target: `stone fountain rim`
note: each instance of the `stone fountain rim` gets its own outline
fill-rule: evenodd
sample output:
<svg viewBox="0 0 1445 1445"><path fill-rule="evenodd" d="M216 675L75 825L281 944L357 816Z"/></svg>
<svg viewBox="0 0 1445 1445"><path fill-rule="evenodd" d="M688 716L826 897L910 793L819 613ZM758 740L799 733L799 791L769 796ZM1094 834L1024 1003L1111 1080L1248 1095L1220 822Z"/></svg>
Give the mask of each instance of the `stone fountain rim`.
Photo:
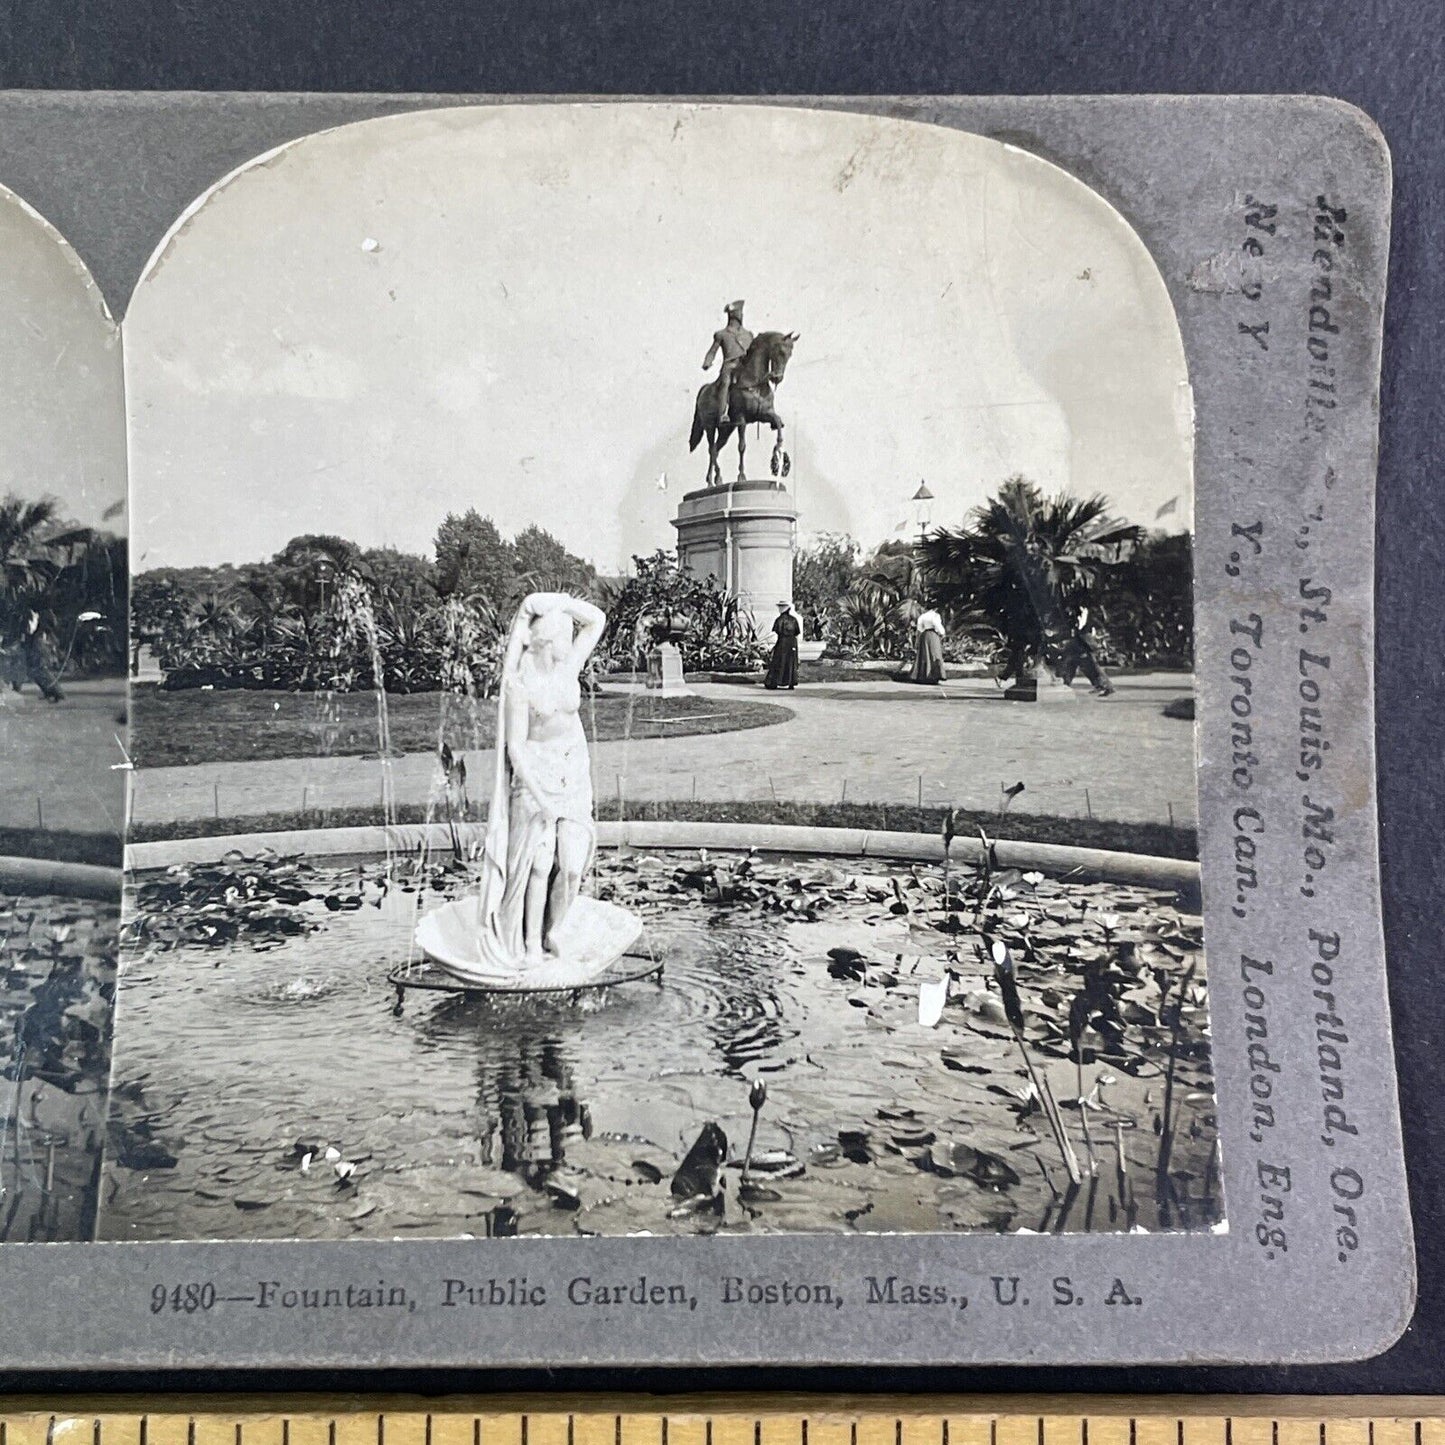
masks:
<svg viewBox="0 0 1445 1445"><path fill-rule="evenodd" d="M742 851L755 846L760 852L866 858L904 862L942 862L944 847L939 834L792 825L764 825L698 821L638 820L597 824L599 847L625 845L639 848ZM451 831L445 823L386 826L378 825L249 833L129 844L125 850L126 871L141 872L185 864L215 862L231 851L250 856L269 849L281 854L304 853L311 857L351 856L415 851L423 842L440 851L451 848ZM1100 881L1181 890L1198 899L1201 870L1198 861L1032 842L997 840L994 846L1000 867L1032 869L1051 875L1070 874L1078 881ZM975 862L983 853L980 839L961 836L952 843L951 858L964 863Z"/></svg>
<svg viewBox="0 0 1445 1445"><path fill-rule="evenodd" d="M124 873L120 868L24 856L0 856L0 892L23 896L53 895L119 903Z"/></svg>

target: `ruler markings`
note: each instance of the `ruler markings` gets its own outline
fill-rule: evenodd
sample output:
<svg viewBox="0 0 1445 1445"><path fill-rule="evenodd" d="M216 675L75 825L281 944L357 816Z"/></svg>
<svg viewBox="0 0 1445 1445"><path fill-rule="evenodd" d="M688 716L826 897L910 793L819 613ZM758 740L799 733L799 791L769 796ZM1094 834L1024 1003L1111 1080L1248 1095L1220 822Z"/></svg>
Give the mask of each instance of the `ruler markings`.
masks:
<svg viewBox="0 0 1445 1445"><path fill-rule="evenodd" d="M895 1441L897 1445L940 1445L941 1430L946 1429L946 1420L940 1420L938 1416L924 1413L915 1415L903 1414L897 1419Z"/></svg>
<svg viewBox="0 0 1445 1445"><path fill-rule="evenodd" d="M328 1445L376 1445L378 1426L373 1415L359 1411L350 1413L332 1414L328 1416Z"/></svg>
<svg viewBox="0 0 1445 1445"><path fill-rule="evenodd" d="M566 1416L548 1411L526 1413L522 1418L521 1445L568 1445L568 1421ZM619 1445L620 1439L615 1417L607 1420L609 1445Z"/></svg>
<svg viewBox="0 0 1445 1445"><path fill-rule="evenodd" d="M991 1445L991 1423L978 1416L955 1415L945 1417L948 1425L950 1445Z"/></svg>
<svg viewBox="0 0 1445 1445"><path fill-rule="evenodd" d="M0 1445L75 1445L75 1433L83 1430L88 1445L1445 1445L1445 1401L1382 1402L1388 1409L1376 1416L1363 1408L1376 1402L1363 1398L1352 1401L1247 1401L1241 1413L1128 1413L1128 1400L1071 1414L1052 1401L1048 1413L974 1406L901 1411L854 1400L845 1406L802 1399L795 1411L769 1400L765 1409L749 1412L745 1400L710 1414L691 1408L592 1411L585 1401L569 1402L572 1407L503 1410L483 1416L464 1409L343 1410L333 1415L298 1399L288 1412L248 1406L244 1415L164 1408L124 1414L110 1400L99 1413L0 1408Z"/></svg>
<svg viewBox="0 0 1445 1445"><path fill-rule="evenodd" d="M572 1437L577 1445L612 1445L616 1437L616 1428L615 1417L611 1415L584 1413L575 1413L572 1417Z"/></svg>
<svg viewBox="0 0 1445 1445"><path fill-rule="evenodd" d="M706 1421L695 1415L676 1415L668 1413L662 1417L660 1439L663 1445L706 1445L707 1436Z"/></svg>
<svg viewBox="0 0 1445 1445"><path fill-rule="evenodd" d="M283 1421L282 1445L334 1445L333 1434L334 1422L330 1417L310 1416L300 1412L287 1416Z"/></svg>

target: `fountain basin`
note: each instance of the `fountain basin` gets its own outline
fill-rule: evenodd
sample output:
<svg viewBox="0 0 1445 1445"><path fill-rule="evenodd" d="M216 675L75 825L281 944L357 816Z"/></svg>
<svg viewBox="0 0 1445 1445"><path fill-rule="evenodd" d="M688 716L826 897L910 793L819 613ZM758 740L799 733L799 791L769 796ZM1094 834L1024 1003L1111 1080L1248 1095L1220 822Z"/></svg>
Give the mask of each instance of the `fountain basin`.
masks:
<svg viewBox="0 0 1445 1445"><path fill-rule="evenodd" d="M515 990L463 983L421 959L414 941L418 919L468 895L476 879L448 862L336 853L322 862L317 834L301 883L312 899L294 906L298 930L137 951L128 964L113 1123L122 1140L156 1140L178 1163L160 1172L109 1164L101 1238L381 1238L494 1234L694 1234L719 1227L756 1233L889 1233L1021 1228L1127 1229L1133 1203L1107 1208L1117 1139L1102 1156L1098 1207L1059 1217L1059 1161L1021 1091L1022 1064L974 946L891 910L895 881L913 903L941 885L936 862L871 857L880 835L834 838L831 864L793 835L754 829L753 842L794 847L725 856L682 847L599 849L592 887L645 921L645 943L585 987ZM1160 964L1181 977L1200 955L1198 917L1162 877L1103 886L1073 877L1022 883L1004 918L1028 908L1038 959L1019 961L1035 1064L1061 1100L1078 1091L1077 1066L1056 1046L1062 1015L1078 985L1075 951L1106 948L1100 928L1137 931L1159 921L1188 962ZM1196 969L1176 1087L1175 1174L1188 1175L1189 1218L1159 1218L1150 1184L1163 1059L1158 1028L1130 1007L1128 1057L1086 1060L1085 1089L1107 1072L1103 1101L1122 1124L1141 1221L1148 1229L1211 1226L1220 1216L1202 976ZM742 1200L736 1168L726 1170L727 1215L677 1213L670 1182L705 1125L719 1126L738 1155L751 1129L750 1088L760 1075L769 1086L758 1146L793 1154L805 1171L776 1184L777 1201ZM920 1024L919 1001L954 952L958 976L933 1027ZM313 1161L324 1144L352 1169L344 1187ZM416 988L420 1006L381 1016L390 992ZM153 869L160 847L209 852L208 840L143 845ZM134 879L137 890L184 876L150 872ZM660 987L611 987L650 978L666 967ZM154 900L163 927L174 905Z"/></svg>

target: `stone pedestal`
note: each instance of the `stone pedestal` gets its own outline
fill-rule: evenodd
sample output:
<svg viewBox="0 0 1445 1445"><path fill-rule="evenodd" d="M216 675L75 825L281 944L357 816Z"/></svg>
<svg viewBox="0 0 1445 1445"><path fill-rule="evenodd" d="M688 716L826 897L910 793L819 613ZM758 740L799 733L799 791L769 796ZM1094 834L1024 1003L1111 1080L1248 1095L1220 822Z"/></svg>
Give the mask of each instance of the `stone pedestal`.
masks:
<svg viewBox="0 0 1445 1445"><path fill-rule="evenodd" d="M139 683L163 683L166 675L157 661L149 644L141 644L132 651L131 679Z"/></svg>
<svg viewBox="0 0 1445 1445"><path fill-rule="evenodd" d="M647 651L647 688L664 696L692 696L685 685L681 654L678 648L672 642L665 642Z"/></svg>
<svg viewBox="0 0 1445 1445"><path fill-rule="evenodd" d="M779 601L792 601L794 538L798 509L786 488L772 481L746 481L685 493L673 523L678 535L678 553L681 567L695 576L712 576L762 630L770 627Z"/></svg>
<svg viewBox="0 0 1445 1445"><path fill-rule="evenodd" d="M1046 668L1040 668L1036 672L1026 673L1012 682L1003 694L1005 700L1047 703L1075 701L1077 696L1072 687L1062 681Z"/></svg>

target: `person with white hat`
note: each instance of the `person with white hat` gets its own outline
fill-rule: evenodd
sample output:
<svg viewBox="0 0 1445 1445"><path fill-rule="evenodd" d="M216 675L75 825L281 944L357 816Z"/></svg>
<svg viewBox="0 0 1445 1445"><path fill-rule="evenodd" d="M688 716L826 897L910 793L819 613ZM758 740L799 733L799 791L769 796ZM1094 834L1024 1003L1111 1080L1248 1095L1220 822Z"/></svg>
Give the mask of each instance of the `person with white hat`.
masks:
<svg viewBox="0 0 1445 1445"><path fill-rule="evenodd" d="M776 639L763 685L769 690L794 689L797 683L799 659L798 641L802 627L788 600L780 600L777 605L778 613L772 628Z"/></svg>

